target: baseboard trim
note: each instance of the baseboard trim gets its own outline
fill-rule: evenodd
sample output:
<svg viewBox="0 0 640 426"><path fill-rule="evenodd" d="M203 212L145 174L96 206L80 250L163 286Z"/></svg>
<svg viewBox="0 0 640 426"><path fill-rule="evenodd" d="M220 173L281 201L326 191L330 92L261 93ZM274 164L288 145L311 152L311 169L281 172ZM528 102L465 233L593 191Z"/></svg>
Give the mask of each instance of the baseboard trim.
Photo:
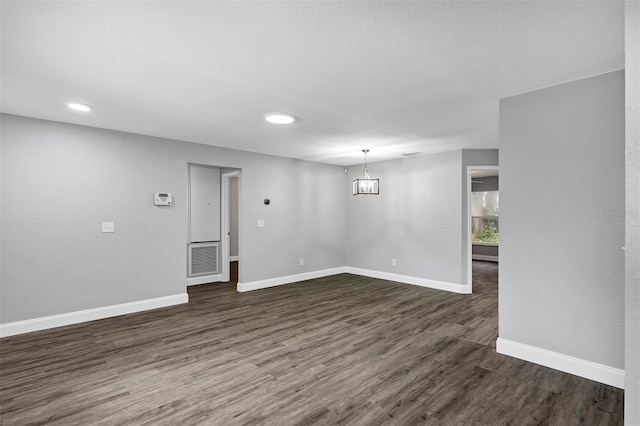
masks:
<svg viewBox="0 0 640 426"><path fill-rule="evenodd" d="M624 389L624 383L625 371L620 369L600 364L574 357L540 348L516 342L501 338L497 338L496 349L498 353L510 356L568 373L622 389Z"/></svg>
<svg viewBox="0 0 640 426"><path fill-rule="evenodd" d="M214 274L216 275L211 275L192 277L188 277L187 280L187 286L197 285L210 283L214 282L218 282L222 281L222 274Z"/></svg>
<svg viewBox="0 0 640 426"><path fill-rule="evenodd" d="M229 261L239 261L239 256L230 256L229 259Z"/></svg>
<svg viewBox="0 0 640 426"><path fill-rule="evenodd" d="M484 255L476 254L472 254L472 260L489 261L498 263L499 261L499 257L497 256Z"/></svg>
<svg viewBox="0 0 640 426"><path fill-rule="evenodd" d="M334 275L342 273L347 273L398 282L462 294L467 294L471 293L469 286L465 285L409 276L346 266L280 277L237 284L237 291L244 292L293 283L295 282L318 278Z"/></svg>
<svg viewBox="0 0 640 426"><path fill-rule="evenodd" d="M327 269L280 277L243 283L238 282L237 287L237 291L242 292L250 291L282 285L307 280L345 273L345 267L337 267L333 268Z"/></svg>
<svg viewBox="0 0 640 426"><path fill-rule="evenodd" d="M463 294L468 294L472 292L468 285L457 284L453 283L403 275L372 270L350 267L346 267L346 272L353 274L382 279L430 288Z"/></svg>
<svg viewBox="0 0 640 426"><path fill-rule="evenodd" d="M165 307L186 303L189 301L187 293L183 293L174 295L138 301L62 314L3 324L0 324L0 338L69 325L106 318Z"/></svg>

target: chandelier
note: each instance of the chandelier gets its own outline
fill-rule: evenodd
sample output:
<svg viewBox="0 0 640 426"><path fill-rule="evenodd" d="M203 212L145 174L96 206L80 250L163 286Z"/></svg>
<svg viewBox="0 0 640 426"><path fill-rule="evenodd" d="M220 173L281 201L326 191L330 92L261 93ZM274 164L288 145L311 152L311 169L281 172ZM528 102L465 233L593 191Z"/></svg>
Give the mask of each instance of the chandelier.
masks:
<svg viewBox="0 0 640 426"><path fill-rule="evenodd" d="M353 180L353 195L379 195L379 179L372 179L368 173L367 168L367 162L366 157L369 150L364 148L362 151L365 155L365 159L363 171L363 177Z"/></svg>

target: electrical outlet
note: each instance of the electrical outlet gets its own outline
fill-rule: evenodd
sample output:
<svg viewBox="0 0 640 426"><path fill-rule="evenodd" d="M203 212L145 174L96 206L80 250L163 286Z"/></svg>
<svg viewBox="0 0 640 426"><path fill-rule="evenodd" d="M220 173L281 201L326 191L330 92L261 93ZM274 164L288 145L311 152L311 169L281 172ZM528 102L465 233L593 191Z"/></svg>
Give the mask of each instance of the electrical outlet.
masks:
<svg viewBox="0 0 640 426"><path fill-rule="evenodd" d="M397 261L394 257L391 262L392 266L397 266Z"/></svg>
<svg viewBox="0 0 640 426"><path fill-rule="evenodd" d="M114 222L102 222L102 232L105 233L114 233L115 231Z"/></svg>
<svg viewBox="0 0 640 426"><path fill-rule="evenodd" d="M258 219L257 222L257 226L260 227L264 227L265 225L264 220L262 219Z"/></svg>
<svg viewBox="0 0 640 426"><path fill-rule="evenodd" d="M304 258L300 258L299 261L300 266L303 266L304 264Z"/></svg>

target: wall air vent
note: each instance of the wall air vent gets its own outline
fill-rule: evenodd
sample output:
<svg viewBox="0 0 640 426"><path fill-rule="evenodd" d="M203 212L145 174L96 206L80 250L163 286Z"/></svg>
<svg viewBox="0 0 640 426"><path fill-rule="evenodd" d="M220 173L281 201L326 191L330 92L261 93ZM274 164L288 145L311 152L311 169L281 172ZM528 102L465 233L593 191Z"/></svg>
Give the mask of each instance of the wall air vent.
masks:
<svg viewBox="0 0 640 426"><path fill-rule="evenodd" d="M190 277L194 276L218 274L219 273L220 257L220 242L211 242L209 243L199 243L189 244L189 254L188 258L189 266L188 276Z"/></svg>

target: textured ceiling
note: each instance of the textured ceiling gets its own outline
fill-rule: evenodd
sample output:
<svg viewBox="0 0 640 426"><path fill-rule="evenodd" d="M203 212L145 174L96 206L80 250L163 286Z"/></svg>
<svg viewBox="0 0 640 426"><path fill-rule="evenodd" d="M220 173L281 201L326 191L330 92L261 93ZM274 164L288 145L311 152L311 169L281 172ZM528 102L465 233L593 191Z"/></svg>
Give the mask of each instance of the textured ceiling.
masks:
<svg viewBox="0 0 640 426"><path fill-rule="evenodd" d="M362 163L361 148L370 148L369 161L396 158L413 151L427 153L465 148L497 148L499 98L623 68L623 3L607 1L463 2L457 1L391 2L64 2L1 1L2 70L1 112L343 165ZM300 118L293 126L279 126L264 122L263 115L271 111L288 111ZM64 106L70 101L85 102L95 109L89 114L74 113Z"/></svg>

